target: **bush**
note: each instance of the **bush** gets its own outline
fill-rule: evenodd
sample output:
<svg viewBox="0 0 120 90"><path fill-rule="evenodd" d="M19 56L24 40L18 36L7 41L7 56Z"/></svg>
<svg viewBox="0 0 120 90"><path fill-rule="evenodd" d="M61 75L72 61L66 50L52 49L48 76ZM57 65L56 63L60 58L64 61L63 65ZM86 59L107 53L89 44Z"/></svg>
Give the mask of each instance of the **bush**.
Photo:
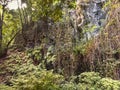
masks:
<svg viewBox="0 0 120 90"><path fill-rule="evenodd" d="M40 61L42 58L41 59L42 55L41 53L42 47L36 47L33 49L29 49L28 48L27 53L30 59L31 57L32 59Z"/></svg>
<svg viewBox="0 0 120 90"><path fill-rule="evenodd" d="M100 90L120 90L120 82L115 80L113 80L109 78L102 78L98 83L97 81L96 87Z"/></svg>
<svg viewBox="0 0 120 90"><path fill-rule="evenodd" d="M75 83L72 79L72 82L68 82L66 83L61 85L62 89L61 87L61 90L120 90L120 82L116 80L113 80L109 78L101 78L98 73L92 72L85 72L83 73L77 77L76 76L76 80L78 77L78 80L79 78L78 83Z"/></svg>
<svg viewBox="0 0 120 90"><path fill-rule="evenodd" d="M18 79L13 79L12 82L13 82L13 86L18 90L60 90L59 87L60 82L61 83L63 79L62 76L55 74L54 75L52 71L40 70L42 71L26 74L28 75L21 75L16 78Z"/></svg>
<svg viewBox="0 0 120 90"><path fill-rule="evenodd" d="M0 90L15 90L15 89L9 86L3 85L5 84L0 84Z"/></svg>
<svg viewBox="0 0 120 90"><path fill-rule="evenodd" d="M53 73L52 69L51 71L49 71L47 70L42 68L41 64L43 65L43 63L40 64L36 66L34 64L33 66L32 60L28 58L28 56L24 53L18 52L20 53L15 53L9 57L5 64L7 67L6 66L7 71L11 72L15 75L12 75L11 83L12 87L4 85L0 85L0 90L120 90L120 82L116 80L113 80L108 78L104 78L100 77L99 73L93 72L85 72L77 76L72 76L69 81L62 81L64 80L63 76L62 76L58 74ZM53 57L52 60L49 58L47 58L51 55L48 53L45 58L46 58L51 61L53 61Z"/></svg>
<svg viewBox="0 0 120 90"><path fill-rule="evenodd" d="M77 86L78 86L78 85L72 82L68 82L68 83L63 84L59 87L62 89L59 90L79 90Z"/></svg>

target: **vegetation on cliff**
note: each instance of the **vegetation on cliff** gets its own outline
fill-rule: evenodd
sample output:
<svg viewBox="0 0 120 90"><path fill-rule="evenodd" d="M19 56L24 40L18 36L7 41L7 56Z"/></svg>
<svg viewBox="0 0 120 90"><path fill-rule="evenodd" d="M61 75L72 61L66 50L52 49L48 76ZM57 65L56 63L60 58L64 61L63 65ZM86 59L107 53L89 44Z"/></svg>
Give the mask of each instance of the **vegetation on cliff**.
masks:
<svg viewBox="0 0 120 90"><path fill-rule="evenodd" d="M120 29L120 1L118 0L57 0L0 0L0 90L120 90ZM17 9L10 9L9 4L16 3L17 5ZM91 15L95 15L94 19ZM88 13L88 9L90 10Z"/></svg>

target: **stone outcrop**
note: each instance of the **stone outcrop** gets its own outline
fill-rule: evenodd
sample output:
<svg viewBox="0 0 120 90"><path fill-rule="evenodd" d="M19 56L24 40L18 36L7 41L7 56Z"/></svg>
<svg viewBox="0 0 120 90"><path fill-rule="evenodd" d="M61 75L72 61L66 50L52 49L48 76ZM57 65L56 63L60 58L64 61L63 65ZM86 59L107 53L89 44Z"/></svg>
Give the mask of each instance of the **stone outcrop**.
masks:
<svg viewBox="0 0 120 90"><path fill-rule="evenodd" d="M100 32L99 35L94 38L92 43L89 45L87 47L88 52L87 53L85 56L85 61L90 62L90 66L94 69L93 70L100 72L104 72L103 76L111 77L115 79L120 79L120 1L119 1L115 3L112 3L109 5L113 4L112 5L110 8L110 13L108 14L108 18L107 23L104 28L103 31ZM106 65L106 67L103 66ZM103 68L100 67L105 67ZM107 65L108 63L108 67Z"/></svg>
<svg viewBox="0 0 120 90"><path fill-rule="evenodd" d="M88 25L88 28L92 28L90 27L95 26L96 27L94 31L93 30L91 34L95 36L96 36L96 33L97 35L101 27L103 27L105 24L106 19L106 15L108 11L103 9L103 7L106 1L107 3L107 0L77 0L77 4L76 13L77 13L81 13L79 15L77 14L77 20L80 21L81 18L83 19L85 19L81 21L83 22L78 22L79 27L80 26L83 26ZM88 35L90 34L89 32ZM82 17L80 18L78 17Z"/></svg>

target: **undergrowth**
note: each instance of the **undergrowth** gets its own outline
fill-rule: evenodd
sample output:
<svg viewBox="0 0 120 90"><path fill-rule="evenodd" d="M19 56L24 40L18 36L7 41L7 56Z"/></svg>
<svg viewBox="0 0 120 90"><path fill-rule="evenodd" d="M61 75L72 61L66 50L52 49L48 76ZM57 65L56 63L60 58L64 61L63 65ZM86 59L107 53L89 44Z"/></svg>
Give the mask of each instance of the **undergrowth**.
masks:
<svg viewBox="0 0 120 90"><path fill-rule="evenodd" d="M18 53L11 54L8 59L8 60L5 61L6 69L7 71L12 72L12 76L10 76L10 78L7 82L11 83L8 85L6 82L2 84L0 84L0 90L120 90L120 82L116 80L113 80L109 78L102 78L99 73L95 72L85 72L75 76L71 76L69 80L66 80L62 75L54 73L53 70L46 70L46 68L42 66L40 65L42 64L36 65L34 65L32 60L28 55L26 52L16 52Z"/></svg>

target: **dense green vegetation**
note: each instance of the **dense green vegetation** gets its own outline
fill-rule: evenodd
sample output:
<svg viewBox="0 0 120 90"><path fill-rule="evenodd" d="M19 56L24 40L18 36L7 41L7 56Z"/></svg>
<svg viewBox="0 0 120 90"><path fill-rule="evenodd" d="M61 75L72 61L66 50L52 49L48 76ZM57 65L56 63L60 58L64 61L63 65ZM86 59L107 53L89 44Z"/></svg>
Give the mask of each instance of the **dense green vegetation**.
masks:
<svg viewBox="0 0 120 90"><path fill-rule="evenodd" d="M53 72L53 70L46 70L45 65L46 64L42 63L41 64L37 66L33 65L33 64L29 58L29 56L25 55L28 53L22 53L18 52L18 53L15 54L15 53L10 56L11 58L4 62L4 63L1 67L5 69L6 72L1 71L2 74L9 73L14 73L13 76L7 77L11 78L10 77L12 78L4 83L8 84L6 85L1 84L0 87L1 90L87 90L85 89L94 90L119 90L120 88L120 82L116 80L113 80L109 78L105 78L101 77L99 73L91 72L86 72L79 74L81 75L72 76L66 81L63 75L58 74ZM25 60L27 61L24 61Z"/></svg>
<svg viewBox="0 0 120 90"><path fill-rule="evenodd" d="M96 36L92 35L92 32L96 29L97 25L90 25L85 13L86 13L87 7L91 1L89 0L80 0L79 3L75 0L16 0L0 0L0 90L120 90L120 0L106 0L105 2L99 3L103 10L107 10L107 20L102 21L106 24L99 28L99 33L96 33ZM9 5L11 2L15 3L19 4L17 9L10 9ZM87 34L90 33L90 36Z"/></svg>

